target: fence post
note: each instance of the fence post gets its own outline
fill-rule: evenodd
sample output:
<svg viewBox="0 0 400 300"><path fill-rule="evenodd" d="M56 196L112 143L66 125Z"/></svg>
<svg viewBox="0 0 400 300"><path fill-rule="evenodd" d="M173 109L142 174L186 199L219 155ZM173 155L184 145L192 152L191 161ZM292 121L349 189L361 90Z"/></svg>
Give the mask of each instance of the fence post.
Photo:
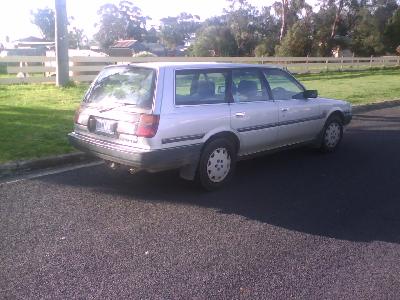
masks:
<svg viewBox="0 0 400 300"><path fill-rule="evenodd" d="M372 68L373 56L374 55L371 55L370 60L370 68Z"/></svg>
<svg viewBox="0 0 400 300"><path fill-rule="evenodd" d="M343 56L342 54L341 59L340 71L343 71Z"/></svg>
<svg viewBox="0 0 400 300"><path fill-rule="evenodd" d="M309 73L309 55L307 55L306 60L306 73Z"/></svg>
<svg viewBox="0 0 400 300"><path fill-rule="evenodd" d="M326 59L326 66L325 67L326 71L328 71L328 67L329 59Z"/></svg>

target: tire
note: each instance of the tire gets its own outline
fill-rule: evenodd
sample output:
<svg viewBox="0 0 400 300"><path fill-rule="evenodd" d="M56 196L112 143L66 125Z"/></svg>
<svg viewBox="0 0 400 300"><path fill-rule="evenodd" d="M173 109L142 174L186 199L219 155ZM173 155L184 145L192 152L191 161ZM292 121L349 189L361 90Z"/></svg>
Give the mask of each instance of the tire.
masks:
<svg viewBox="0 0 400 300"><path fill-rule="evenodd" d="M209 142L204 148L201 154L197 172L197 181L205 190L212 191L217 189L225 184L232 178L236 164L237 153L235 147L232 142L224 138L218 138Z"/></svg>
<svg viewBox="0 0 400 300"><path fill-rule="evenodd" d="M338 147L342 139L343 135L343 123L340 117L338 116L331 116L327 121L324 127L323 132L321 138L320 150L325 153L329 153L335 151Z"/></svg>

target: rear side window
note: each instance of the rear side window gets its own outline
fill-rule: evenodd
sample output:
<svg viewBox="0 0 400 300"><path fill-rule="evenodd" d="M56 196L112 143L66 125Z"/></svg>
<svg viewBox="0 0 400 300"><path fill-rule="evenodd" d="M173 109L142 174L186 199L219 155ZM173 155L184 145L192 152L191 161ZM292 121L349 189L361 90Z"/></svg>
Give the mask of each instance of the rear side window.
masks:
<svg viewBox="0 0 400 300"><path fill-rule="evenodd" d="M115 104L133 105L144 108L151 108L154 93L156 72L154 69L138 67L125 67L108 68L101 72L99 76L91 87L86 96L85 101L90 103Z"/></svg>
<svg viewBox="0 0 400 300"><path fill-rule="evenodd" d="M212 104L223 103L227 102L226 89L228 78L228 71L203 70L177 70L175 74L175 105L191 105Z"/></svg>

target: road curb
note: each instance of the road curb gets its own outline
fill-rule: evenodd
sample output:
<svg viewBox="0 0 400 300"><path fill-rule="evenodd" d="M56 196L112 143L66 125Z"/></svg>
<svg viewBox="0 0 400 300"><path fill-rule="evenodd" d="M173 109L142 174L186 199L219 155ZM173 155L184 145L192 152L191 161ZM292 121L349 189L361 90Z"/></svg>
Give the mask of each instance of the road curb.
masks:
<svg viewBox="0 0 400 300"><path fill-rule="evenodd" d="M85 163L98 160L100 160L85 153L81 152L73 152L75 153L46 157L37 159L16 161L3 164L0 164L0 177L4 177L21 173L38 170L46 169L48 168L70 164ZM400 105L400 99L398 100L394 100L353 106L353 113L359 113L377 109L380 109L392 107Z"/></svg>
<svg viewBox="0 0 400 300"><path fill-rule="evenodd" d="M0 177L4 177L32 171L47 169L48 168L70 164L74 164L99 160L98 159L82 152L74 152L74 153L52 156L36 159L15 161L3 164L0 164Z"/></svg>
<svg viewBox="0 0 400 300"><path fill-rule="evenodd" d="M367 104L360 105L356 105L352 107L352 110L353 114L356 113L366 112L371 110L388 108L400 105L400 99L396 100L394 100L379 102Z"/></svg>

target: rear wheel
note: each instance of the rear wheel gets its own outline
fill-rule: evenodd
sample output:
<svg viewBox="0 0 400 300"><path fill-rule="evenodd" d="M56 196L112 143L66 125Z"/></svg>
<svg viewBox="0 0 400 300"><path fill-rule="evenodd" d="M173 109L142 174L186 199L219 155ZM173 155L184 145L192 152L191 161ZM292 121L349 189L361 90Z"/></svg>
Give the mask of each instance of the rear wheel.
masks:
<svg viewBox="0 0 400 300"><path fill-rule="evenodd" d="M340 143L343 135L343 123L339 116L331 116L327 121L324 128L320 149L321 151L326 152L332 152L336 150Z"/></svg>
<svg viewBox="0 0 400 300"><path fill-rule="evenodd" d="M234 145L227 139L221 138L213 140L206 145L201 155L197 173L198 180L201 186L207 190L211 191L217 189L231 179L236 163L236 153Z"/></svg>

